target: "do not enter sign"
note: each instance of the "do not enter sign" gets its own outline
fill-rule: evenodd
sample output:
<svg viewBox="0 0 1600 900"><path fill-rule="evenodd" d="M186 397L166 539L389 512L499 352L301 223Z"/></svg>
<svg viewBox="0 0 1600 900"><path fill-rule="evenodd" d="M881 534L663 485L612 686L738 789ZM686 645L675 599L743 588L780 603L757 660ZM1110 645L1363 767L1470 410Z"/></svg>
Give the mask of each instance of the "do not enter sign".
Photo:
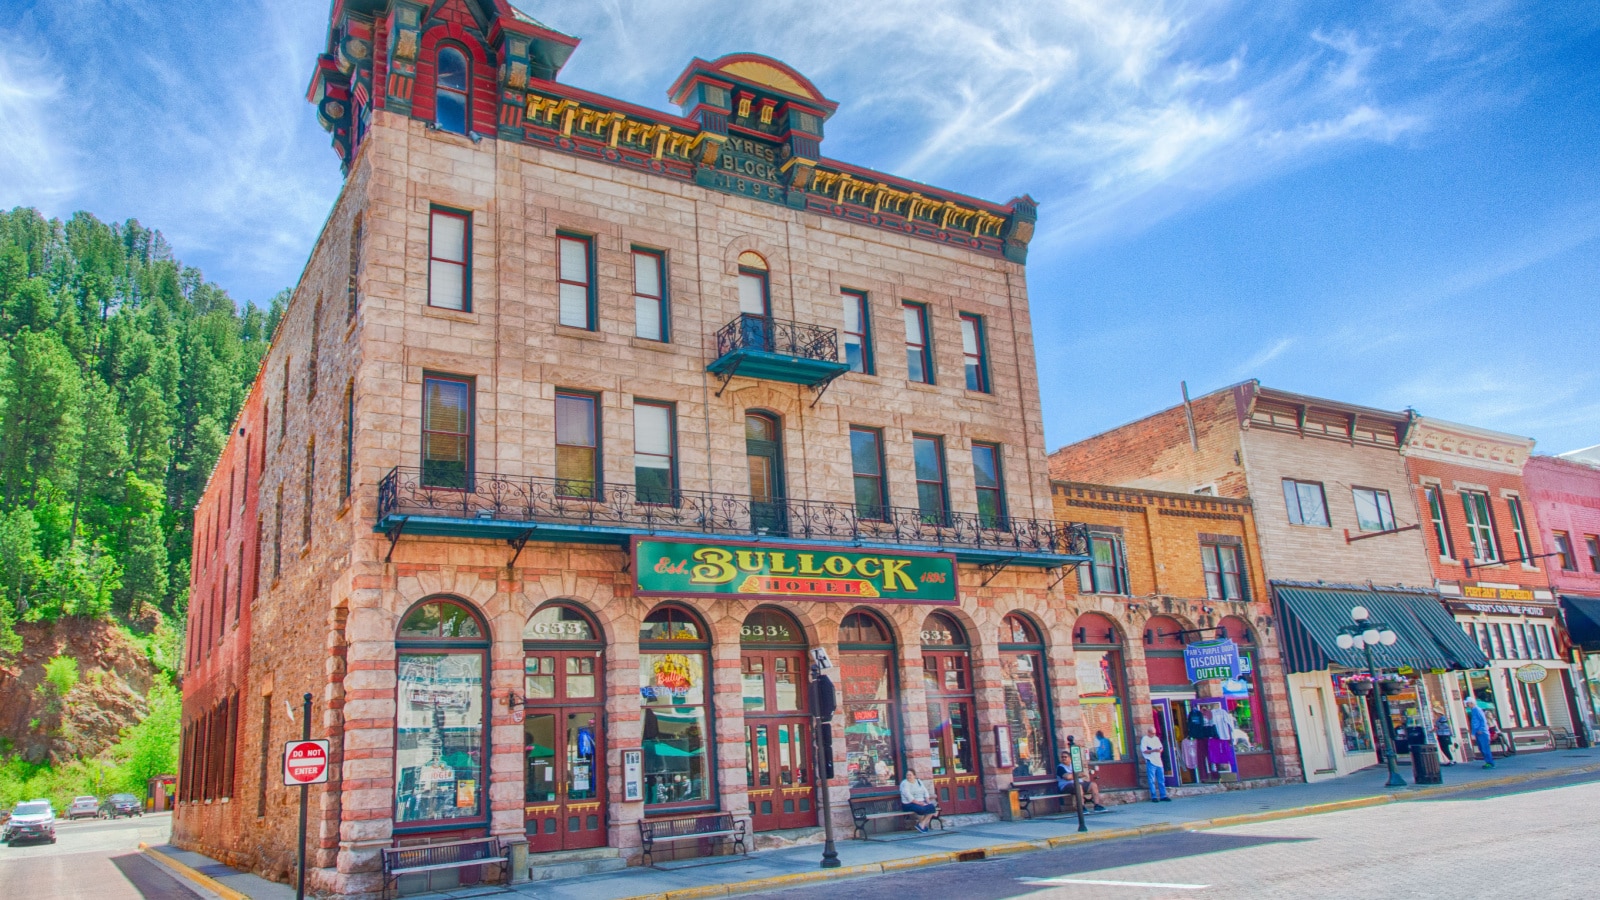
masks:
<svg viewBox="0 0 1600 900"><path fill-rule="evenodd" d="M284 786L294 786L327 783L328 778L328 764L329 742L325 740L299 740L286 743L284 750Z"/></svg>

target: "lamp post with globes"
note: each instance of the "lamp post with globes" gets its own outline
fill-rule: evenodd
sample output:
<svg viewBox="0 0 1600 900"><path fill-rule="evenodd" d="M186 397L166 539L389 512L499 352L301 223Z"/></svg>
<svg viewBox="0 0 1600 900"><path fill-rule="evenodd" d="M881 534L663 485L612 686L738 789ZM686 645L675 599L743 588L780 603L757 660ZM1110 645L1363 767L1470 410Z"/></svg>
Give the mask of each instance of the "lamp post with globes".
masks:
<svg viewBox="0 0 1600 900"><path fill-rule="evenodd" d="M1359 649L1363 651L1373 691L1377 693L1381 740L1389 775L1387 787L1402 787L1406 784L1397 771L1393 744L1390 733L1391 721L1372 651L1373 645L1393 646L1399 638L1392 629L1371 617L1368 610L1361 605L1351 609L1352 625L1344 627L1336 640L1337 646L1343 649Z"/></svg>

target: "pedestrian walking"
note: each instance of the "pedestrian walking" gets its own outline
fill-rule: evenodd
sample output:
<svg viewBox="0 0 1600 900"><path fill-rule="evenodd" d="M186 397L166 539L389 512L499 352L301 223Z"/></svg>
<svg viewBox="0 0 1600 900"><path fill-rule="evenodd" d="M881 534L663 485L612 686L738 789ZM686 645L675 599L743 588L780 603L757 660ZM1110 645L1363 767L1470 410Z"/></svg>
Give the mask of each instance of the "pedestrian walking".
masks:
<svg viewBox="0 0 1600 900"><path fill-rule="evenodd" d="M908 769L905 779L900 783L899 788L903 810L915 814L919 817L914 828L921 833L929 833L929 823L938 810L937 806L933 801L927 786L918 776L916 772Z"/></svg>
<svg viewBox="0 0 1600 900"><path fill-rule="evenodd" d="M1453 735L1453 729L1446 711L1442 705L1435 704L1432 709L1435 714L1434 729L1437 744L1444 759L1443 765L1451 766L1455 764L1452 753Z"/></svg>
<svg viewBox="0 0 1600 900"><path fill-rule="evenodd" d="M1495 764L1491 747L1491 738L1487 719L1474 698L1468 697L1465 702L1470 733L1479 750L1480 754L1485 761L1483 768L1494 768Z"/></svg>
<svg viewBox="0 0 1600 900"><path fill-rule="evenodd" d="M1154 727L1150 726L1141 740L1139 749L1147 764L1147 773L1151 802L1170 802L1165 783L1163 754L1164 746Z"/></svg>

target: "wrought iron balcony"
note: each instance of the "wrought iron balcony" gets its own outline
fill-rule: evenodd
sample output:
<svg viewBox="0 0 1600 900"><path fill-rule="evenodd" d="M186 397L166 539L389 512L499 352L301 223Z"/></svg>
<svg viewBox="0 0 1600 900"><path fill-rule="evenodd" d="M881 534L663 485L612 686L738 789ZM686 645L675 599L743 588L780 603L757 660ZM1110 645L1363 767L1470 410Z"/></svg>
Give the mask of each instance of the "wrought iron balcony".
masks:
<svg viewBox="0 0 1600 900"><path fill-rule="evenodd" d="M750 539L950 552L966 562L1054 567L1071 565L1088 560L1088 535L1084 525L1011 517L990 517L967 513L926 514L916 508L888 507L861 514L854 505L802 500L758 501L746 496L710 492L649 490L546 478L476 474L464 488L430 484L422 469L403 467L392 470L379 483L378 531L398 533L592 543L625 543L632 535L721 536Z"/></svg>
<svg viewBox="0 0 1600 900"><path fill-rule="evenodd" d="M839 360L838 337L836 329L751 314L742 314L717 331L717 358L706 368L720 377L722 389L734 375L806 385L819 395L832 380L848 370L848 364Z"/></svg>

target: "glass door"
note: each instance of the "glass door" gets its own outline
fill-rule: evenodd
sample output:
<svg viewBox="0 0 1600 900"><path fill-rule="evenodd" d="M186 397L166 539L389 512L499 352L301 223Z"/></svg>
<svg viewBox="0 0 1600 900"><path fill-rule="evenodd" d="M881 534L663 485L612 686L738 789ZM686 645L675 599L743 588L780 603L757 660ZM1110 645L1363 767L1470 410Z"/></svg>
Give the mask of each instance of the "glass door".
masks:
<svg viewBox="0 0 1600 900"><path fill-rule="evenodd" d="M924 650L924 661L932 786L943 814L983 812L981 785L976 762L974 707L968 673L969 659L966 652L932 652Z"/></svg>
<svg viewBox="0 0 1600 900"><path fill-rule="evenodd" d="M813 826L818 823L811 761L813 757L810 724L805 708L806 674L804 653L797 651L745 649L742 655L743 700L747 737L747 783L753 830L762 831Z"/></svg>
<svg viewBox="0 0 1600 900"><path fill-rule="evenodd" d="M780 428L777 420L769 416L753 413L746 416L746 437L750 492L750 513L752 529L758 534L786 535L785 491Z"/></svg>
<svg viewBox="0 0 1600 900"><path fill-rule="evenodd" d="M525 658L524 750L526 763L525 814L530 853L604 846L606 842L603 716L600 706L600 650L555 651L531 650Z"/></svg>

